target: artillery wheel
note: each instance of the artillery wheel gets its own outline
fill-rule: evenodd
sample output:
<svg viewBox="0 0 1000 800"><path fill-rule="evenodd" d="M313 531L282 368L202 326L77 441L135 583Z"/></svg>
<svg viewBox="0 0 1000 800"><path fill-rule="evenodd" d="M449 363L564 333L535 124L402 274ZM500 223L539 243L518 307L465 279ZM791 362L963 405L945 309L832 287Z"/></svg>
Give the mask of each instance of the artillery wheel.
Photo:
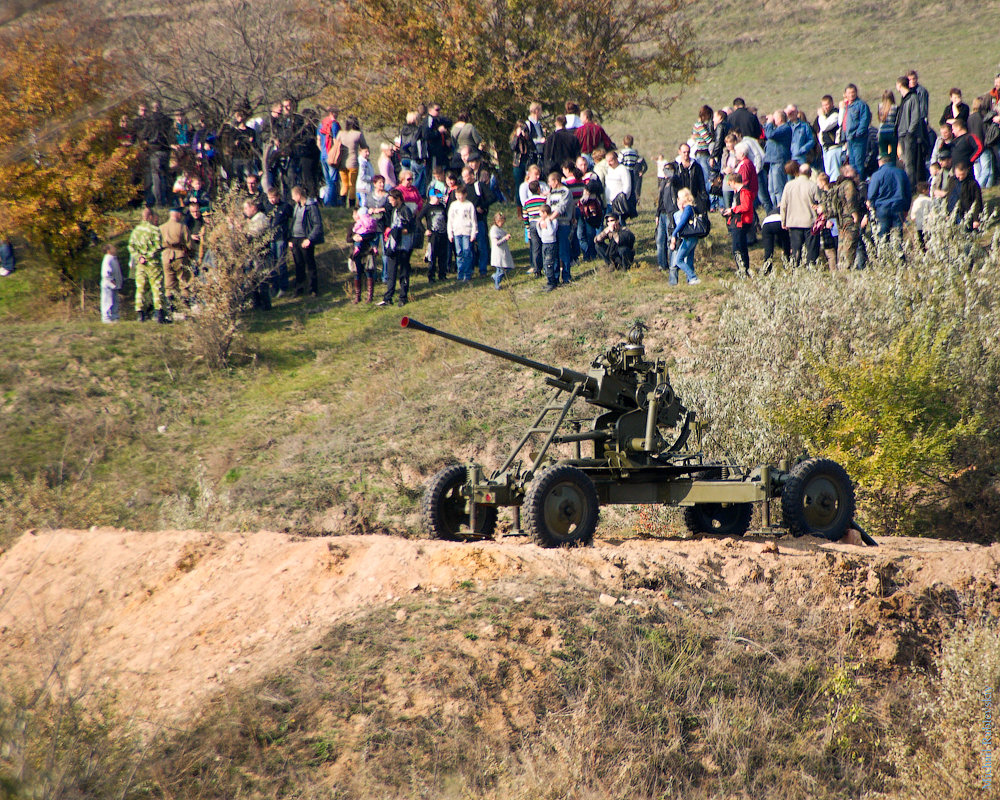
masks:
<svg viewBox="0 0 1000 800"><path fill-rule="evenodd" d="M831 460L814 458L798 463L791 471L782 492L781 503L784 522L795 537L810 533L835 542L845 535L853 519L855 510L855 496L852 482L842 466Z"/></svg>
<svg viewBox="0 0 1000 800"><path fill-rule="evenodd" d="M596 489L590 477L580 469L567 465L557 465L548 468L539 473L528 487L524 501L525 517L524 522L526 530L539 545L545 547L574 546L591 542L598 523L599 505Z"/></svg>
<svg viewBox="0 0 1000 800"><path fill-rule="evenodd" d="M480 505L477 510L477 528L474 535L470 532L461 530L469 526L469 515L466 510L467 500L460 491L467 478L467 468L463 465L452 465L441 470L428 482L422 501L422 513L427 529L433 537L446 540L460 541L472 538L493 538L498 514L496 506Z"/></svg>
<svg viewBox="0 0 1000 800"><path fill-rule="evenodd" d="M690 533L724 536L743 536L750 526L753 507L751 503L701 503L684 509L683 520Z"/></svg>

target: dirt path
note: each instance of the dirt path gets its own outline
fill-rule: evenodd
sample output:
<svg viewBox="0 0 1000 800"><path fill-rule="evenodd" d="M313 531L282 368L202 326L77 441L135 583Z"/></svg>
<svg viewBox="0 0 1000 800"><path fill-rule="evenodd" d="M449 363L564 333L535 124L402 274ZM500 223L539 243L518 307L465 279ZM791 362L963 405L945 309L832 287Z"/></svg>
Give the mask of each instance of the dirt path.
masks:
<svg viewBox="0 0 1000 800"><path fill-rule="evenodd" d="M466 544L372 536L304 538L275 533L136 532L102 529L88 531L62 530L25 534L0 560L0 679L33 681L42 673L75 687L109 687L159 721L182 719L229 681L241 683L274 670L314 645L333 623L378 604L393 603L422 592L448 591L466 580L502 593L505 585L528 578L574 585L598 602L632 599L645 603L666 602L665 586L682 584L709 592L738 593L764 605L791 602L828 584L818 595L834 614L854 606L838 584L866 585L874 597L884 597L903 585L911 594L939 585L961 589L977 583L995 588L1000 581L1000 545L985 547L933 540L885 539L877 549L832 544L813 539L663 540L597 541L593 548L568 551L542 550L522 539Z"/></svg>

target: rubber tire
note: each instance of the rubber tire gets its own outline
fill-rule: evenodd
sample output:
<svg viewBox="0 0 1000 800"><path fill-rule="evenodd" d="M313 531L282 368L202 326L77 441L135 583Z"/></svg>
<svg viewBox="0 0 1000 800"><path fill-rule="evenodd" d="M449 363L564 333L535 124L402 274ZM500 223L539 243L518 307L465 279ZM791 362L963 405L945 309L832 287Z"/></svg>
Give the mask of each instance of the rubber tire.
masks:
<svg viewBox="0 0 1000 800"><path fill-rule="evenodd" d="M461 528L469 525L469 516L465 509L466 499L457 491L467 481L467 468L463 465L453 465L443 469L434 475L428 483L422 501L422 513L427 531L435 538L452 541L462 541L494 537L498 514L497 506L479 504L477 516L477 530L474 535L468 532L462 532Z"/></svg>
<svg viewBox="0 0 1000 800"><path fill-rule="evenodd" d="M599 502L594 484L590 477L580 469L567 465L557 465L545 469L536 476L527 489L524 501L524 527L537 544L543 547L571 547L591 543L598 524L599 512ZM572 493L560 504L559 500L567 489Z"/></svg>
<svg viewBox="0 0 1000 800"><path fill-rule="evenodd" d="M742 536L749 530L753 509L753 503L705 503L685 508L683 515L684 523L690 532L697 535L729 536L738 537Z"/></svg>
<svg viewBox="0 0 1000 800"><path fill-rule="evenodd" d="M783 519L793 536L809 534L821 537L831 541L837 541L845 535L853 520L855 511L855 495L853 485L845 469L838 463L828 459L813 458L801 462L793 467L783 488L781 498ZM818 496L829 504L831 491L835 496L831 499L835 505L832 513L815 502Z"/></svg>

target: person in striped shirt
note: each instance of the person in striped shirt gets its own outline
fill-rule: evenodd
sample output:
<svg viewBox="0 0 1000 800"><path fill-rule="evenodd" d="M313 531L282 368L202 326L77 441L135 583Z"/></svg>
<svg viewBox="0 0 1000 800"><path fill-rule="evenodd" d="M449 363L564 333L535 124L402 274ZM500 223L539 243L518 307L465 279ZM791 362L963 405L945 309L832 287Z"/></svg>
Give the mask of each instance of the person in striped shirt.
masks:
<svg viewBox="0 0 1000 800"><path fill-rule="evenodd" d="M623 140L623 147L618 150L619 162L628 169L632 178L632 202L638 206L641 194L642 178L648 168L646 161L638 153L634 147L634 138L630 135L624 135Z"/></svg>
<svg viewBox="0 0 1000 800"><path fill-rule="evenodd" d="M537 224L543 207L546 203L547 192L543 192L543 185L536 179L528 183L527 192L522 197L522 216L529 232L530 258L531 266L527 274L536 275L543 275L542 244L537 228Z"/></svg>
<svg viewBox="0 0 1000 800"><path fill-rule="evenodd" d="M699 110L697 122L693 125L692 134L694 159L702 169L705 186L711 185L710 162L710 153L713 141L713 111L708 105L703 105Z"/></svg>

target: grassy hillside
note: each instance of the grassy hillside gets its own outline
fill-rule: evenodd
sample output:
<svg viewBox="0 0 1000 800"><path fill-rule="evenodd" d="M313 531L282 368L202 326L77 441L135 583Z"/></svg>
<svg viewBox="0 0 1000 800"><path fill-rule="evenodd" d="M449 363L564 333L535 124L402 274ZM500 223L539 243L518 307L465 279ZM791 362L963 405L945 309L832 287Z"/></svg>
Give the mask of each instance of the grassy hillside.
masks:
<svg viewBox="0 0 1000 800"><path fill-rule="evenodd" d="M496 467L545 393L540 377L512 365L426 335L399 329L401 310L352 305L342 287L346 275L339 243L322 256L324 294L317 300L288 298L252 320L248 356L229 372L213 373L184 346L183 322L167 328L129 321L102 327L93 304L88 317L4 325L5 358L0 365L0 447L7 456L0 474L5 531L31 526L108 524L145 528L216 525L322 531L415 528L414 510L425 477L449 461L476 458ZM688 332L703 329L722 290L716 277L729 273L727 263L707 267L704 286L667 288L664 276L648 266L628 274L610 274L587 265L574 284L547 296L539 281L522 274L500 293L484 278L467 288L427 285L425 271L417 270L408 314L431 324L553 363L582 367L623 335L638 316L650 324L649 349L669 356L685 346ZM647 257L651 252L652 222L647 217L637 226ZM328 216L329 240L340 239L345 217L339 213ZM31 281L31 271L24 269L13 284L15 288ZM526 263L523 241L517 244L517 263Z"/></svg>

